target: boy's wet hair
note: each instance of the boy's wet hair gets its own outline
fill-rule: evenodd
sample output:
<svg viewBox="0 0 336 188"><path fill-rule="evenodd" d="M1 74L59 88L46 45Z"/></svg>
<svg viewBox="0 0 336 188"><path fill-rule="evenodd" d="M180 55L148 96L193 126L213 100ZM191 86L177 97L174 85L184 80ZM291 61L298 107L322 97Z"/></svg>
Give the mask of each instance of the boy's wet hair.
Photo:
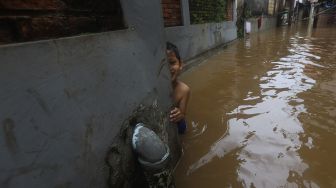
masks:
<svg viewBox="0 0 336 188"><path fill-rule="evenodd" d="M166 49L170 51L174 52L175 55L177 59L181 62L181 60L178 48L177 47L177 46L170 42L167 42L166 45Z"/></svg>

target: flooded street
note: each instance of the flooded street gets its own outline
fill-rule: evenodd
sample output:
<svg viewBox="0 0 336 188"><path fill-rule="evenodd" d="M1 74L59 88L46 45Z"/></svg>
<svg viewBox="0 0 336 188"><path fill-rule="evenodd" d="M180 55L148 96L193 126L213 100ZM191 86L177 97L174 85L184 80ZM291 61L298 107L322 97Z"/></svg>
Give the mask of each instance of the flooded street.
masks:
<svg viewBox="0 0 336 188"><path fill-rule="evenodd" d="M336 187L336 38L336 28L318 28L309 35L304 27L293 26L292 28L283 27L250 36L242 40L237 41L219 53L198 66L193 68L185 73L182 78L192 89L191 99L189 103L187 116L188 126L187 134L181 137L183 144L184 154L175 173L176 184L178 188L217 187Z"/></svg>

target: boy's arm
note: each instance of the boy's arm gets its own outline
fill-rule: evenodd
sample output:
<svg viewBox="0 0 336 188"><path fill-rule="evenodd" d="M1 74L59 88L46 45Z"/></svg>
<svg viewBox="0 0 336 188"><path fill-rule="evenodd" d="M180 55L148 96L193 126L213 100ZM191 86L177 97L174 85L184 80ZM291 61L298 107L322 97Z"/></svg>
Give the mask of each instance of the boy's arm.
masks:
<svg viewBox="0 0 336 188"><path fill-rule="evenodd" d="M179 107L180 110L184 117L186 115L187 107L190 95L190 89L187 85L184 92L185 93L182 98L180 102Z"/></svg>
<svg viewBox="0 0 336 188"><path fill-rule="evenodd" d="M187 108L188 100L189 102L190 92L190 88L187 86L186 85L183 89L183 94L181 100L180 100L178 108L174 108L171 112L170 119L171 121L176 123L185 118Z"/></svg>

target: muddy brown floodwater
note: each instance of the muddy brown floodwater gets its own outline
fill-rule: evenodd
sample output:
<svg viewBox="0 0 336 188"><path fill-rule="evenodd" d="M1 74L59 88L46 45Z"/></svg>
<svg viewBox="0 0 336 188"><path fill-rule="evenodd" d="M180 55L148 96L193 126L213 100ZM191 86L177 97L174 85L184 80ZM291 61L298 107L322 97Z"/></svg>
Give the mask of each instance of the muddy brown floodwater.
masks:
<svg viewBox="0 0 336 188"><path fill-rule="evenodd" d="M239 40L198 66L193 68L182 75L182 79L192 88L192 95L188 108L188 133L181 137L184 149L184 154L175 172L176 187L180 188L258 187L336 187L336 27L314 29L309 37L305 27L293 26L292 28L284 27L252 35L243 40Z"/></svg>

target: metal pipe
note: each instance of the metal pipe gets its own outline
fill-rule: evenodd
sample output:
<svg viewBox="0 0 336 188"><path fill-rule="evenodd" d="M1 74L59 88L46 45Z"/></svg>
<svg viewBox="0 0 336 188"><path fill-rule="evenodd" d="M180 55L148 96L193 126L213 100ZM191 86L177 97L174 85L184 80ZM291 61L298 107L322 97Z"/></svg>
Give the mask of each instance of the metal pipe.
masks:
<svg viewBox="0 0 336 188"><path fill-rule="evenodd" d="M174 187L172 175L172 169L168 164L170 160L170 154L169 147L165 144L163 142L156 133L148 128L142 123L138 123L135 128L133 133L132 140L132 146L134 150L138 156L138 160L143 170L150 187L166 187L164 188L170 187Z"/></svg>

